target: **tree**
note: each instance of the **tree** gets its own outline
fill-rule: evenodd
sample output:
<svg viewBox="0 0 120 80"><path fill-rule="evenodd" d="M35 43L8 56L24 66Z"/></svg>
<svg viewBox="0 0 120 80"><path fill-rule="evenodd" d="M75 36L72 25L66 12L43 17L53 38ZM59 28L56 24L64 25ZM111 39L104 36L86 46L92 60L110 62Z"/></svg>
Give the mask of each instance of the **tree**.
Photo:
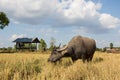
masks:
<svg viewBox="0 0 120 80"><path fill-rule="evenodd" d="M45 39L41 39L40 41L39 48L40 50L45 51L46 51L47 47L47 45L45 41L43 40Z"/></svg>
<svg viewBox="0 0 120 80"><path fill-rule="evenodd" d="M6 26L8 26L9 22L9 20L4 12L0 12L0 29L2 29Z"/></svg>
<svg viewBox="0 0 120 80"><path fill-rule="evenodd" d="M48 49L53 50L54 49L56 40L54 39L56 38L51 37L50 44L50 48Z"/></svg>
<svg viewBox="0 0 120 80"><path fill-rule="evenodd" d="M113 43L110 43L110 49L114 48L113 47Z"/></svg>

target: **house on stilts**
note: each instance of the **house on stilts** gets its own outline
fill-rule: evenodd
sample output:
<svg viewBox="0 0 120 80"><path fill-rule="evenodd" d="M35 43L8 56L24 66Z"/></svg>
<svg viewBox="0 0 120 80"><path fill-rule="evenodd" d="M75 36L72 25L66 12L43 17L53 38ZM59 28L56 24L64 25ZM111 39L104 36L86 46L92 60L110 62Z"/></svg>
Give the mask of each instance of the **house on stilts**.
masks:
<svg viewBox="0 0 120 80"><path fill-rule="evenodd" d="M38 43L40 43L39 39L37 38L17 38L17 39L13 41L13 42L17 43L15 45L16 50L26 50L37 51L38 49Z"/></svg>

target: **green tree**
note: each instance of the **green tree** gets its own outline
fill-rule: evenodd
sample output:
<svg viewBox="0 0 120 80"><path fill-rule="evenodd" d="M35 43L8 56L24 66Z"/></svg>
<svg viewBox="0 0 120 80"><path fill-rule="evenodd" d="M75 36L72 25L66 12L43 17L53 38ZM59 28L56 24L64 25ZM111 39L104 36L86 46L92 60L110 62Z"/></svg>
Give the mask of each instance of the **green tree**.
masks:
<svg viewBox="0 0 120 80"><path fill-rule="evenodd" d="M110 43L110 49L113 49L113 43Z"/></svg>
<svg viewBox="0 0 120 80"><path fill-rule="evenodd" d="M42 51L46 51L47 47L47 45L44 39L42 39L40 40L39 49Z"/></svg>
<svg viewBox="0 0 120 80"><path fill-rule="evenodd" d="M105 46L102 50L104 53L106 51L106 47Z"/></svg>
<svg viewBox="0 0 120 80"><path fill-rule="evenodd" d="M50 44L50 48L48 49L53 50L54 48L55 46L56 48L55 43L56 42L55 38L51 37Z"/></svg>
<svg viewBox="0 0 120 80"><path fill-rule="evenodd" d="M6 26L8 26L9 22L9 20L4 12L0 12L0 29L2 29Z"/></svg>

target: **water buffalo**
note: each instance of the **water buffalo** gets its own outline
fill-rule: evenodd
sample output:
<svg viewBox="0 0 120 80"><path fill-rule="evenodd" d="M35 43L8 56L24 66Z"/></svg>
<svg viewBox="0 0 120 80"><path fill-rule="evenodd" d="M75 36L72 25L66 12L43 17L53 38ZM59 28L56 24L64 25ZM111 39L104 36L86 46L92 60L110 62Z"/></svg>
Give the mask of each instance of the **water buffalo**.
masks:
<svg viewBox="0 0 120 80"><path fill-rule="evenodd" d="M49 56L48 61L53 62L55 62L59 60L63 57L72 57L70 58L74 61L73 62L77 60L78 59L82 59L82 60L84 64L85 60L89 61L87 62L92 61L93 56L96 49L96 44L95 40L85 37L78 35L80 36L76 36L72 38L66 46L62 47L63 48L53 49L53 51L51 53L50 58Z"/></svg>

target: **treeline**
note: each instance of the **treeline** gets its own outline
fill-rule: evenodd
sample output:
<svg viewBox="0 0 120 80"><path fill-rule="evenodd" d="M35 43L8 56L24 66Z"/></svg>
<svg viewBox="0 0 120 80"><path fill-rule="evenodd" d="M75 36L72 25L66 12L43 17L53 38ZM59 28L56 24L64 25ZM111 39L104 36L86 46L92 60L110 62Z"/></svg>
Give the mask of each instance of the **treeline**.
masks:
<svg viewBox="0 0 120 80"><path fill-rule="evenodd" d="M45 40L41 38L40 41L40 43L37 47L37 51L39 51L44 52L49 50L50 51L54 50L52 49L59 47L55 45L56 41L56 39L52 37L50 40L49 45L50 45L49 48ZM6 47L0 48L0 53L13 53L19 51L17 52L22 51L34 51L36 50L26 49L32 46L32 48L36 47L36 44L30 44L32 45L26 44L24 46L25 49L23 50L17 50L15 46L17 45L14 45L14 47L10 47L4 48ZM109 47L99 48L97 46L96 51L106 52L108 48L112 49L116 49L120 51L120 47L114 47L114 45L115 44L111 43L110 42Z"/></svg>
<svg viewBox="0 0 120 80"><path fill-rule="evenodd" d="M34 43L30 45L28 44L24 44L24 48L26 49L22 49L20 50L16 49L16 45L15 43L14 47L6 47L0 48L0 53L12 53L22 51L34 51L36 50L28 49L26 48L32 47L32 48L36 47L36 43L35 45ZM38 46L37 47L37 51L39 51L43 52L49 50L53 50L54 47L58 47L55 45L56 41L55 38L52 37L49 44L50 46L48 48L46 41L44 39L40 39L40 42Z"/></svg>
<svg viewBox="0 0 120 80"><path fill-rule="evenodd" d="M0 53L14 53L16 50L12 47L6 47L8 48L2 47L4 48L0 48Z"/></svg>
<svg viewBox="0 0 120 80"><path fill-rule="evenodd" d="M120 47L115 47L113 43L109 43L109 46L108 47L100 48L96 48L96 52L97 51L105 52L112 53L112 51L115 52L120 52ZM114 50L115 51L113 51L113 50Z"/></svg>
<svg viewBox="0 0 120 80"><path fill-rule="evenodd" d="M58 47L55 45L56 41L55 38L52 37L50 41L50 47L47 46L47 44L44 39L40 39L40 43L38 47L39 48L39 52L40 51L53 50L53 48Z"/></svg>

